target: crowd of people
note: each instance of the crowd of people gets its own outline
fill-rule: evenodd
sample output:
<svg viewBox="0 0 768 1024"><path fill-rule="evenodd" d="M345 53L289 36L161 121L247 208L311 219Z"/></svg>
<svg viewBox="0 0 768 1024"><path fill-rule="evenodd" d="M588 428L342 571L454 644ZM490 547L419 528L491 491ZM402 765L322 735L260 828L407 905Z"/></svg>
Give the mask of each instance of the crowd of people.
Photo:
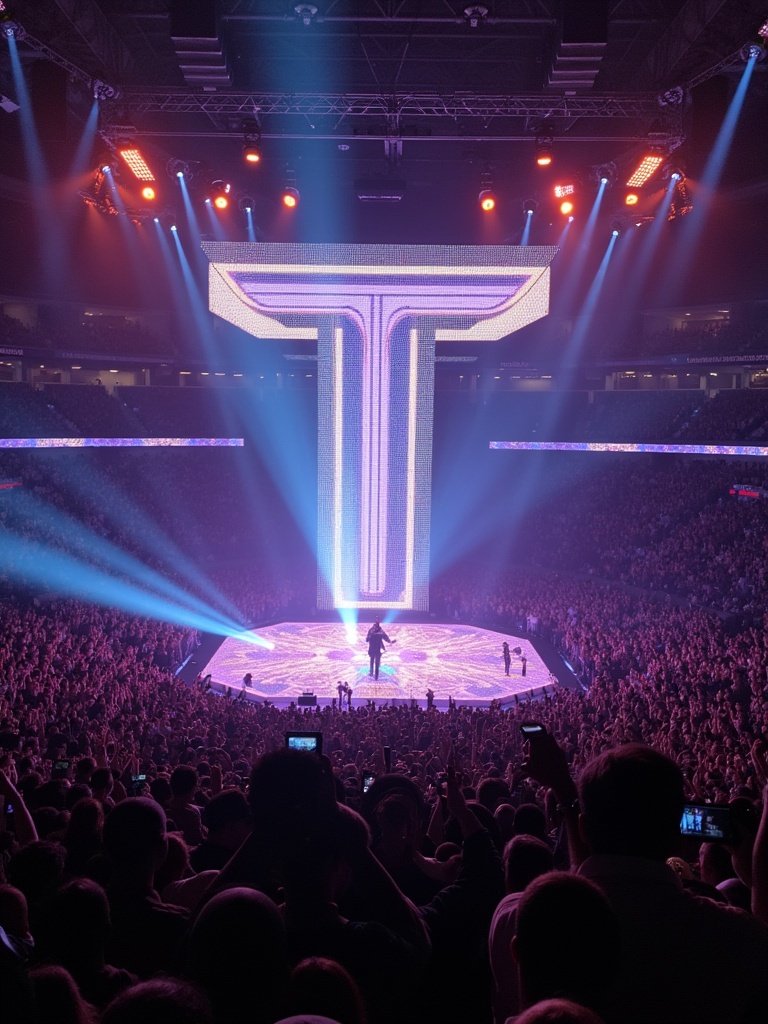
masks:
<svg viewBox="0 0 768 1024"><path fill-rule="evenodd" d="M291 1013L322 1013L337 1021L503 1021L548 996L568 996L594 1014L562 1020L651 1021L753 1020L764 1013L765 934L753 902L764 878L759 805L768 776L768 655L764 627L733 631L717 616L592 581L516 573L500 578L491 592L467 570L445 579L435 596L454 616L548 636L591 684L582 692L557 690L509 709L408 707L287 709L236 701L181 682L172 671L195 644L194 632L77 602L6 599L2 611L0 737L5 804L0 928L19 986L10 1020L137 1020L139 1014L179 1013L172 1020L279 1020ZM732 805L742 834L737 842L681 848L671 841L653 858L679 904L680 928L722 929L745 959L731 982L750 964L751 980L724 1017L725 994L702 1016L703 999L691 997L686 1017L669 979L659 986L613 952L608 966L588 969L574 936L585 928L599 951L606 939L593 920L595 913L634 950L649 924L610 873L604 879L604 859L627 851L583 849L569 819L577 785L613 751L635 751L639 764L649 748L675 776L682 800ZM536 893L560 906L561 919L546 911L547 950L532 955L535 982L508 950L516 919ZM642 843L659 810L631 773L615 809L624 841ZM324 759L284 754L284 735L291 730L322 732ZM701 937L687 937L702 958L683 957L694 990L707 986ZM532 718L543 724L547 740L527 742L519 726ZM268 955L270 971L255 984L252 965ZM317 787L329 786L325 808Z"/></svg>
<svg viewBox="0 0 768 1024"><path fill-rule="evenodd" d="M0 503L0 1019L15 1024L227 1024L329 1019L340 1024L534 1024L539 1021L620 1024L752 1024L768 1014L768 620L768 503L731 495L734 483L749 484L757 495L768 481L758 462L556 454L540 474L529 452L514 456L511 493L536 480L540 492L521 508L494 486L498 509L514 536L487 561L475 553L434 579L430 599L434 615L554 644L582 684L509 706L365 705L352 699L313 709L252 703L183 682L176 669L198 648L200 624L174 625L127 611L151 588L242 625L311 615L316 577L298 525L284 529L285 501L266 461L239 462L243 449L2 453ZM83 405L80 428L98 434L117 402L149 430L193 427L192 397L133 396L100 396ZM763 418L762 397L708 399L705 430L739 441ZM36 392L0 408L0 427L81 416L77 401L47 402ZM649 405L673 424L692 419L696 404L664 398ZM322 757L284 749L288 731L321 734ZM622 431L617 397L590 410L607 435ZM726 807L727 829L704 834L711 804ZM633 429L650 420L637 401L629 414ZM205 425L224 415L210 400ZM679 836L684 807L694 834ZM459 469L468 455L454 446L450 456Z"/></svg>

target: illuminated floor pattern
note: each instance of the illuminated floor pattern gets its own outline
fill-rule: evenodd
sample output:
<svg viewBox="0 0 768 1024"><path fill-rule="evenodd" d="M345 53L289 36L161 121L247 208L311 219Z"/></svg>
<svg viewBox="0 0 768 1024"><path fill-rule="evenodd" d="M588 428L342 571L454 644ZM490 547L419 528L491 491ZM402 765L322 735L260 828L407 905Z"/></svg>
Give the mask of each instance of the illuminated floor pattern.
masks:
<svg viewBox="0 0 768 1024"><path fill-rule="evenodd" d="M239 690L248 671L254 677L247 693L279 703L295 699L308 690L316 695L320 704L337 697L337 682L347 682L353 689L355 700L417 700L423 704L427 687L431 687L438 702L452 697L458 702L479 703L525 693L552 684L552 676L529 640L466 625L401 623L385 627L395 643L389 646L383 658L378 682L369 677L369 661L364 637L369 624L358 626L357 636L349 639L342 623L286 622L259 629L258 634L274 646L272 650L232 637L226 639L203 671L212 674L213 683ZM521 676L521 656L513 655L510 677L505 677L501 644L505 640L527 658L526 677Z"/></svg>

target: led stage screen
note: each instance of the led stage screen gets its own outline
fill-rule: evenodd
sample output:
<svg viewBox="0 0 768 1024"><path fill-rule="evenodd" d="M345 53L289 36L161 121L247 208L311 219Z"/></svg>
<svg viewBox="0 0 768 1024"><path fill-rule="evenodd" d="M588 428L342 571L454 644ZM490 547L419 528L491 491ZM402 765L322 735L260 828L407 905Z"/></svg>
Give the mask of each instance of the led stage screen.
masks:
<svg viewBox="0 0 768 1024"><path fill-rule="evenodd" d="M209 304L212 312L258 338L318 340L318 605L323 608L394 609L428 609L430 507L435 341L497 340L548 313L549 266L557 250L553 247L333 245L205 242L202 246L209 260Z"/></svg>

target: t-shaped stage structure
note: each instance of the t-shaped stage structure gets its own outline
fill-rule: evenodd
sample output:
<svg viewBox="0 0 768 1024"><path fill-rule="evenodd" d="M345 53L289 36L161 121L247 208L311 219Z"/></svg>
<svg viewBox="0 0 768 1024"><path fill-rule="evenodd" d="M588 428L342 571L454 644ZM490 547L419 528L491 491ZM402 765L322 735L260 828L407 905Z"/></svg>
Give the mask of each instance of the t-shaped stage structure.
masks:
<svg viewBox="0 0 768 1024"><path fill-rule="evenodd" d="M258 338L318 341L319 480L318 485L318 605L325 608L426 609L428 605L430 504L435 341L498 340L547 314L549 298L549 266L557 251L555 247L338 245L205 242L202 246L209 260L209 304L212 312Z"/></svg>

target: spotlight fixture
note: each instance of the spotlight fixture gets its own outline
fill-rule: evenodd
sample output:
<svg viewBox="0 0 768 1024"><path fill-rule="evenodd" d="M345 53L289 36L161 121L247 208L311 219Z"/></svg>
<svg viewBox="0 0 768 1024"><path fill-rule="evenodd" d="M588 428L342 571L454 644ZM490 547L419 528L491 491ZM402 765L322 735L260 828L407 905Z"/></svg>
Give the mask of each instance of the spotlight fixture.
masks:
<svg viewBox="0 0 768 1024"><path fill-rule="evenodd" d="M626 218L621 215L615 215L610 222L610 229L613 235L617 236L624 232L628 226Z"/></svg>
<svg viewBox="0 0 768 1024"><path fill-rule="evenodd" d="M757 34L764 39L768 39L768 18L762 24L758 30Z"/></svg>
<svg viewBox="0 0 768 1024"><path fill-rule="evenodd" d="M664 161L664 156L657 151L649 151L643 157L632 174L626 182L626 186L632 188L641 188L655 172Z"/></svg>
<svg viewBox="0 0 768 1024"><path fill-rule="evenodd" d="M310 26L317 16L318 12L318 8L312 4L304 3L299 3L294 6L294 11L305 27Z"/></svg>
<svg viewBox="0 0 768 1024"><path fill-rule="evenodd" d="M679 166L668 162L662 169L661 176L666 185L670 180L681 181L685 181L685 174Z"/></svg>
<svg viewBox="0 0 768 1024"><path fill-rule="evenodd" d="M285 186L282 193L282 202L285 207L289 209L293 209L297 207L300 199L300 195L297 189L291 186Z"/></svg>
<svg viewBox="0 0 768 1024"><path fill-rule="evenodd" d="M155 190L152 186L148 185L142 188L141 194L144 199L148 201L152 201L156 198L156 194Z"/></svg>
<svg viewBox="0 0 768 1024"><path fill-rule="evenodd" d="M572 183L555 184L553 191L556 198L562 198L566 196L571 195L575 192L575 185Z"/></svg>
<svg viewBox="0 0 768 1024"><path fill-rule="evenodd" d="M628 191L625 195L624 201L625 205L630 206L636 205L639 201L639 197L638 193L633 191Z"/></svg>
<svg viewBox="0 0 768 1024"><path fill-rule="evenodd" d="M18 41L22 41L27 37L27 32L20 23L10 19L2 22L1 27L3 35L7 38L12 38Z"/></svg>
<svg viewBox="0 0 768 1024"><path fill-rule="evenodd" d="M678 107L682 105L685 97L684 89L678 85L661 93L657 97L657 101L660 107Z"/></svg>
<svg viewBox="0 0 768 1024"><path fill-rule="evenodd" d="M192 176L190 165L186 161L175 158L171 158L166 165L166 170L169 177L183 178L189 180Z"/></svg>
<svg viewBox="0 0 768 1024"><path fill-rule="evenodd" d="M497 200L494 192L490 189L484 189L479 193L478 200L482 211L487 213L492 211L495 209Z"/></svg>
<svg viewBox="0 0 768 1024"><path fill-rule="evenodd" d="M137 179L148 182L155 181L155 177L138 147L131 143L118 146L118 152Z"/></svg>
<svg viewBox="0 0 768 1024"><path fill-rule="evenodd" d="M546 134L539 134L536 138L536 164L540 167L546 167L551 166L553 159L553 136Z"/></svg>
<svg viewBox="0 0 768 1024"><path fill-rule="evenodd" d="M596 165L593 169L593 176L596 180L598 184L602 184L609 189L615 182L617 174L617 169L616 164L612 162L608 162L600 165Z"/></svg>
<svg viewBox="0 0 768 1024"><path fill-rule="evenodd" d="M536 211L538 204L536 200L532 198L524 200L523 209L524 213L528 216L532 216Z"/></svg>
<svg viewBox="0 0 768 1024"><path fill-rule="evenodd" d="M216 209L222 211L228 208L229 204L229 194L231 191L231 184L222 180L217 180L212 182L208 198Z"/></svg>
<svg viewBox="0 0 768 1024"><path fill-rule="evenodd" d="M95 99L100 101L119 98L119 91L108 83L99 79L92 79L92 92Z"/></svg>
<svg viewBox="0 0 768 1024"><path fill-rule="evenodd" d="M574 209L574 204L572 200L568 199L563 199L560 204L559 208L561 213L565 216L572 214ZM571 220L574 218L570 217L568 218Z"/></svg>
<svg viewBox="0 0 768 1024"><path fill-rule="evenodd" d="M295 209L299 204L300 198L300 194L296 186L296 178L295 173L291 168L287 168L285 172L283 188L281 196L281 201L284 207L291 210Z"/></svg>
<svg viewBox="0 0 768 1024"><path fill-rule="evenodd" d="M489 12L488 8L483 5L477 4L466 7L463 12L466 20L469 27L475 29L481 26L487 19Z"/></svg>
<svg viewBox="0 0 768 1024"><path fill-rule="evenodd" d="M765 57L765 48L764 44L759 44L755 42L749 42L740 49L739 54L742 60L746 63L750 60L759 61Z"/></svg>
<svg viewBox="0 0 768 1024"><path fill-rule="evenodd" d="M239 198L238 204L240 211L246 213L252 213L255 205L255 201L253 197L249 195L244 195Z"/></svg>
<svg viewBox="0 0 768 1024"><path fill-rule="evenodd" d="M245 162L251 165L255 165L261 162L262 155L260 146L255 142L244 144L243 151L243 158Z"/></svg>

